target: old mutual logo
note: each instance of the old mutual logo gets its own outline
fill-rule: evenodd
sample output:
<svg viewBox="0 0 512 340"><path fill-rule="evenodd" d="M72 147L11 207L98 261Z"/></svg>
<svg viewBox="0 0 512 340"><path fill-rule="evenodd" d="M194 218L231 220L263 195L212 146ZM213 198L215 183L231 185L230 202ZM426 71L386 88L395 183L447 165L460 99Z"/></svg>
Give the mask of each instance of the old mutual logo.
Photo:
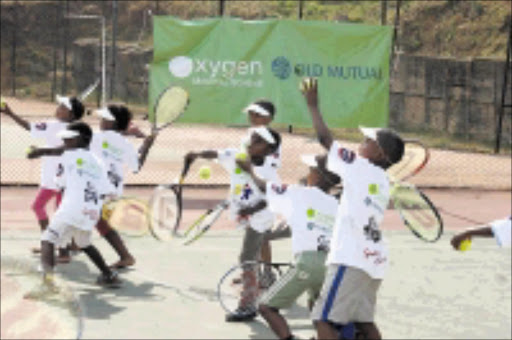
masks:
<svg viewBox="0 0 512 340"><path fill-rule="evenodd" d="M291 72L291 65L287 58L283 57L284 56L279 56L272 61L271 68L273 73L276 77L280 79L284 79L288 78Z"/></svg>

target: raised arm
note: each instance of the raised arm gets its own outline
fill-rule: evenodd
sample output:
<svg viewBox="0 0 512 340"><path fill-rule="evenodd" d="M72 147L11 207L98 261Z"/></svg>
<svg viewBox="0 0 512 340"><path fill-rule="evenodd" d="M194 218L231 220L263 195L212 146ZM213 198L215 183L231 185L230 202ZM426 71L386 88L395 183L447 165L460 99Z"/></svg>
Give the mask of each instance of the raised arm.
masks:
<svg viewBox="0 0 512 340"><path fill-rule="evenodd" d="M320 143L325 149L329 150L332 144L333 140L331 133L324 121L321 113L319 109L318 90L318 83L317 79L313 78L306 78L302 80L302 92L306 100L309 111L311 115L314 128L317 134L317 137Z"/></svg>
<svg viewBox="0 0 512 340"><path fill-rule="evenodd" d="M4 107L0 108L0 112L4 113L8 116L12 118L15 122L23 128L28 131L30 131L30 123L14 113L11 109L7 103L5 103Z"/></svg>

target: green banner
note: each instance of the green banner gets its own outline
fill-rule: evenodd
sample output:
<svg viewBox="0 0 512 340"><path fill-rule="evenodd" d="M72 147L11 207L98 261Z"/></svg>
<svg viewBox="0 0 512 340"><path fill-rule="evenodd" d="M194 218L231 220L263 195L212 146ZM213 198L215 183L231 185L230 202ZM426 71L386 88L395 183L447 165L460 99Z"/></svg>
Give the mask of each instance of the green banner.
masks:
<svg viewBox="0 0 512 340"><path fill-rule="evenodd" d="M310 76L319 78L320 108L329 127L356 127L360 125L376 127L387 126L389 114L389 57L392 35L391 27L312 21L279 20L247 21L231 18L220 18L191 21L184 21L171 17L154 17L154 58L150 70L149 113L153 115L153 106L159 94L168 86L177 85L184 87L190 92L191 103L187 111L178 121L190 123L214 123L226 125L247 125L247 119L241 111L252 101L263 98L271 100L276 106L275 123L304 127L311 127L311 120L304 100L299 90L299 82L304 77Z"/></svg>

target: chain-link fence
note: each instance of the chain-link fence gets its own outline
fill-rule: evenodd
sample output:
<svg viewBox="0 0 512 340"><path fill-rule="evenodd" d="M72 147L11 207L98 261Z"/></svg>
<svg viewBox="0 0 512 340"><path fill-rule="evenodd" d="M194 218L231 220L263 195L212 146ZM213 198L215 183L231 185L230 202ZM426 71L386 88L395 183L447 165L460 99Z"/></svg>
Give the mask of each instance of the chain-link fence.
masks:
<svg viewBox="0 0 512 340"><path fill-rule="evenodd" d="M52 99L58 93L79 93L101 76L102 33L100 16L105 18L106 80L104 84L106 100L125 102L142 116L146 109L148 77L147 65L152 61L152 19L154 15L171 15L184 19L195 19L222 15L252 20L270 18L313 20L390 25L396 28L390 91L390 125L406 136L423 139L433 150L429 165L413 180L421 186L511 189L510 149L511 145L511 68L506 64L507 43L510 33L510 9L506 2L494 1L457 2L449 1L235 1L1 1L1 92L16 111L30 120L49 119L55 109ZM127 177L128 184L154 184L172 180L179 172L183 155L190 150L238 146L246 129L203 125L177 125L160 135L141 174ZM24 151L28 145L37 143L6 117L1 118L1 184L22 183L37 184L39 180L39 162L25 160ZM283 135L283 166L280 172L285 182L295 182L306 173L306 168L299 163L299 154L322 152L310 130L288 131L287 127L277 127ZM226 184L228 179L220 167L214 165L212 180L202 182L193 170L187 180L194 184ZM354 147L359 137L356 131L335 128L336 135ZM91 108L100 104L102 91L98 88L86 102ZM501 117L500 153L494 153ZM96 18L68 18L75 15L96 15ZM139 119L137 123L147 131L149 124ZM86 121L97 124L93 117L87 117ZM137 146L141 141L133 139Z"/></svg>

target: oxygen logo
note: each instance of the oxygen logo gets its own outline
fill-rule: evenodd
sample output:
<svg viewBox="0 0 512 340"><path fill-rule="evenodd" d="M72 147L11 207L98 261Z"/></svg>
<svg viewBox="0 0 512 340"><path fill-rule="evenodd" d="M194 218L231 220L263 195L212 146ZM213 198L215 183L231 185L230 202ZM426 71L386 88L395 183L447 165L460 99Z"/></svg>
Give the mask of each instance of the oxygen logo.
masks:
<svg viewBox="0 0 512 340"><path fill-rule="evenodd" d="M169 70L175 77L179 78L183 78L187 77L192 73L193 69L193 61L191 58L184 56L173 57L169 62Z"/></svg>
<svg viewBox="0 0 512 340"><path fill-rule="evenodd" d="M273 74L274 74L277 78L284 79L288 78L291 72L291 65L287 58L283 57L284 56L279 56L273 60L271 66Z"/></svg>

